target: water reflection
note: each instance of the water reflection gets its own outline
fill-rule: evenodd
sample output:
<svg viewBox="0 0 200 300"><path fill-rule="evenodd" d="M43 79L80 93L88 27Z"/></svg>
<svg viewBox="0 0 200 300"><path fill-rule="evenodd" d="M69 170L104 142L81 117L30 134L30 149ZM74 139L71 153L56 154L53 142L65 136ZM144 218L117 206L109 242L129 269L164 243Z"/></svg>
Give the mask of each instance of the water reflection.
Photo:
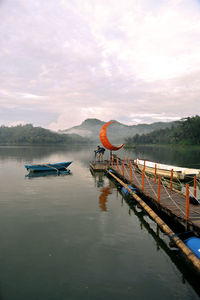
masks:
<svg viewBox="0 0 200 300"><path fill-rule="evenodd" d="M143 159L145 159L162 163L176 165L181 167L200 168L200 149L199 147L191 146L160 146L156 145L154 146L138 146L134 149L131 150L129 149L126 150L126 156L128 156L132 158L136 158L137 157Z"/></svg>
<svg viewBox="0 0 200 300"><path fill-rule="evenodd" d="M106 203L107 201L108 195L112 194L111 189L111 187L109 186L105 187L104 186L101 190L101 193L99 197L99 205L102 211L107 211Z"/></svg>
<svg viewBox="0 0 200 300"><path fill-rule="evenodd" d="M71 170L61 171L60 172L54 171L53 170L51 171L35 172L31 172L25 175L25 178L31 179L39 177L46 177L53 176L51 177L55 176L53 177L62 176L71 175L73 174L69 171Z"/></svg>
<svg viewBox="0 0 200 300"><path fill-rule="evenodd" d="M170 257L171 260L176 266L182 274L182 283L185 284L187 280L192 286L199 296L200 296L200 287L199 283L200 275L196 273L194 269L188 264L186 260L181 254L179 250L174 248L173 249L168 246L168 238L162 231L159 227L149 216L144 210L139 209L133 199L127 196L125 196L119 191L122 196L121 203L123 203L124 199L128 205L129 209L128 208L128 213L131 217L131 211L132 211L139 221L141 230L146 230L153 238L155 242L156 249L157 251L164 250L166 254ZM153 222L154 227L157 229L153 229L151 225L149 225ZM150 222L146 221L149 219ZM165 240L166 237L166 242Z"/></svg>
<svg viewBox="0 0 200 300"><path fill-rule="evenodd" d="M104 183L105 173L100 171L96 172L94 172L91 168L90 171L94 179L95 183L95 187L100 188L98 187L103 187L104 185Z"/></svg>

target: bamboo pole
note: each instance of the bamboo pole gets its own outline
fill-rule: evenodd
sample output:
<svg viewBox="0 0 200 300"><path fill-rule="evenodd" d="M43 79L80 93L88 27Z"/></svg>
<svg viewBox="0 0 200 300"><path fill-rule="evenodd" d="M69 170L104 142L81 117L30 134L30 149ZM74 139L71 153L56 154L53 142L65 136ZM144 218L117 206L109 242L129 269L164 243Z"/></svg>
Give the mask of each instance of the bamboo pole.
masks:
<svg viewBox="0 0 200 300"><path fill-rule="evenodd" d="M126 184L116 176L112 173L108 171L109 174L118 181L121 185L125 187L126 189L133 197L144 209L154 220L159 226L169 237L184 254L197 270L200 272L200 261L197 257L184 243L170 228L144 201L129 188L127 184Z"/></svg>
<svg viewBox="0 0 200 300"><path fill-rule="evenodd" d="M196 175L194 177L194 188L193 192L195 199L197 196L197 188Z"/></svg>
<svg viewBox="0 0 200 300"><path fill-rule="evenodd" d="M145 173L145 165L146 163L144 159L144 165L143 170Z"/></svg>
<svg viewBox="0 0 200 300"><path fill-rule="evenodd" d="M185 218L187 222L189 219L189 184L186 184L186 213Z"/></svg>
<svg viewBox="0 0 200 300"><path fill-rule="evenodd" d="M160 199L161 185L161 176L159 176L158 179L158 203L160 203Z"/></svg>
<svg viewBox="0 0 200 300"><path fill-rule="evenodd" d="M51 169L56 170L59 174L59 169L56 168L47 164L42 165L45 166Z"/></svg>
<svg viewBox="0 0 200 300"><path fill-rule="evenodd" d="M173 169L171 169L171 173L170 184L170 189L172 192L173 179Z"/></svg>

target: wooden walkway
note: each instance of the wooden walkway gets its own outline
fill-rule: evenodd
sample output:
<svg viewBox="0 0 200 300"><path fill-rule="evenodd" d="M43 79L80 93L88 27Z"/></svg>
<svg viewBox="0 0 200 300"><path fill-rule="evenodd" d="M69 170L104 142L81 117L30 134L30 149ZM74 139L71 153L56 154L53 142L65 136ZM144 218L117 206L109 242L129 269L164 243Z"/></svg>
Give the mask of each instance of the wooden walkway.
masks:
<svg viewBox="0 0 200 300"><path fill-rule="evenodd" d="M200 205L194 205L190 203L189 208L189 218L186 223L186 196L181 193L181 192L173 190L161 183L160 192L160 202L158 202L158 180L154 183L154 179L149 177L145 175L144 180L144 188L142 191L142 175L132 167L132 181L131 178L130 169L127 164L121 165L119 163L118 167L114 164L111 168L123 179L124 179L136 188L139 192L139 193L147 198L160 210L177 221L181 225L187 226L188 229L193 231L200 236Z"/></svg>

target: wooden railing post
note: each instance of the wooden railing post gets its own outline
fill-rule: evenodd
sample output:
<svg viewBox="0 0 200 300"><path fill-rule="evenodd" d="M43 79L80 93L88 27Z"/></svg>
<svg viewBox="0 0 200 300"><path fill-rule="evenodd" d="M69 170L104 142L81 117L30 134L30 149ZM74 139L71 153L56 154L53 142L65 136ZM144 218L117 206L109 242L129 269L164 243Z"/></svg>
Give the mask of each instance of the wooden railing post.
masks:
<svg viewBox="0 0 200 300"><path fill-rule="evenodd" d="M196 174L194 177L194 188L193 192L195 199L197 196L197 187L196 178Z"/></svg>
<svg viewBox="0 0 200 300"><path fill-rule="evenodd" d="M171 169L171 173L170 184L170 190L172 191L173 177L173 169Z"/></svg>
<svg viewBox="0 0 200 300"><path fill-rule="evenodd" d="M159 176L158 179L158 203L160 203L160 199L161 187L161 176Z"/></svg>
<svg viewBox="0 0 200 300"><path fill-rule="evenodd" d="M113 166L114 158L112 154L112 168Z"/></svg>
<svg viewBox="0 0 200 300"><path fill-rule="evenodd" d="M144 191L144 182L145 172L143 168L142 177L142 191Z"/></svg>
<svg viewBox="0 0 200 300"><path fill-rule="evenodd" d="M119 169L119 161L117 157L117 172Z"/></svg>
<svg viewBox="0 0 200 300"><path fill-rule="evenodd" d="M124 178L124 160L122 163L122 175Z"/></svg>
<svg viewBox="0 0 200 300"><path fill-rule="evenodd" d="M129 166L130 170L130 180L132 183L132 164L130 162Z"/></svg>
<svg viewBox="0 0 200 300"><path fill-rule="evenodd" d="M186 211L185 218L187 222L189 219L189 184L186 184Z"/></svg>
<svg viewBox="0 0 200 300"><path fill-rule="evenodd" d="M157 164L155 164L155 171L154 182L156 182L157 178Z"/></svg>

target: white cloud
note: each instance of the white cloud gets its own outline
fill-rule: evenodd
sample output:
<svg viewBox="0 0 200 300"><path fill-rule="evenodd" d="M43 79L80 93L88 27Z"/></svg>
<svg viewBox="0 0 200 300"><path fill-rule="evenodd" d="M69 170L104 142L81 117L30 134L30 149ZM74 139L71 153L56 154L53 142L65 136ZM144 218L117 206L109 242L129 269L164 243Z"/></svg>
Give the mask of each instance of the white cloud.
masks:
<svg viewBox="0 0 200 300"><path fill-rule="evenodd" d="M75 0L68 1L60 0L43 1L33 0L28 1L22 0L13 4L11 0L2 1L0 15L0 55L1 73L0 108L8 117L9 123L15 107L19 115L18 119L26 120L26 111L38 111L32 121L38 124L38 119L43 120L52 119L48 123L40 123L52 129L64 129L78 124L86 118L90 117L99 118L103 120L117 119L128 124L132 122L153 122L159 120L175 120L182 117L200 113L199 99L200 95L200 3L195 0L169 0L165 1L149 0L120 0L116 1L106 0L89 1Z"/></svg>

